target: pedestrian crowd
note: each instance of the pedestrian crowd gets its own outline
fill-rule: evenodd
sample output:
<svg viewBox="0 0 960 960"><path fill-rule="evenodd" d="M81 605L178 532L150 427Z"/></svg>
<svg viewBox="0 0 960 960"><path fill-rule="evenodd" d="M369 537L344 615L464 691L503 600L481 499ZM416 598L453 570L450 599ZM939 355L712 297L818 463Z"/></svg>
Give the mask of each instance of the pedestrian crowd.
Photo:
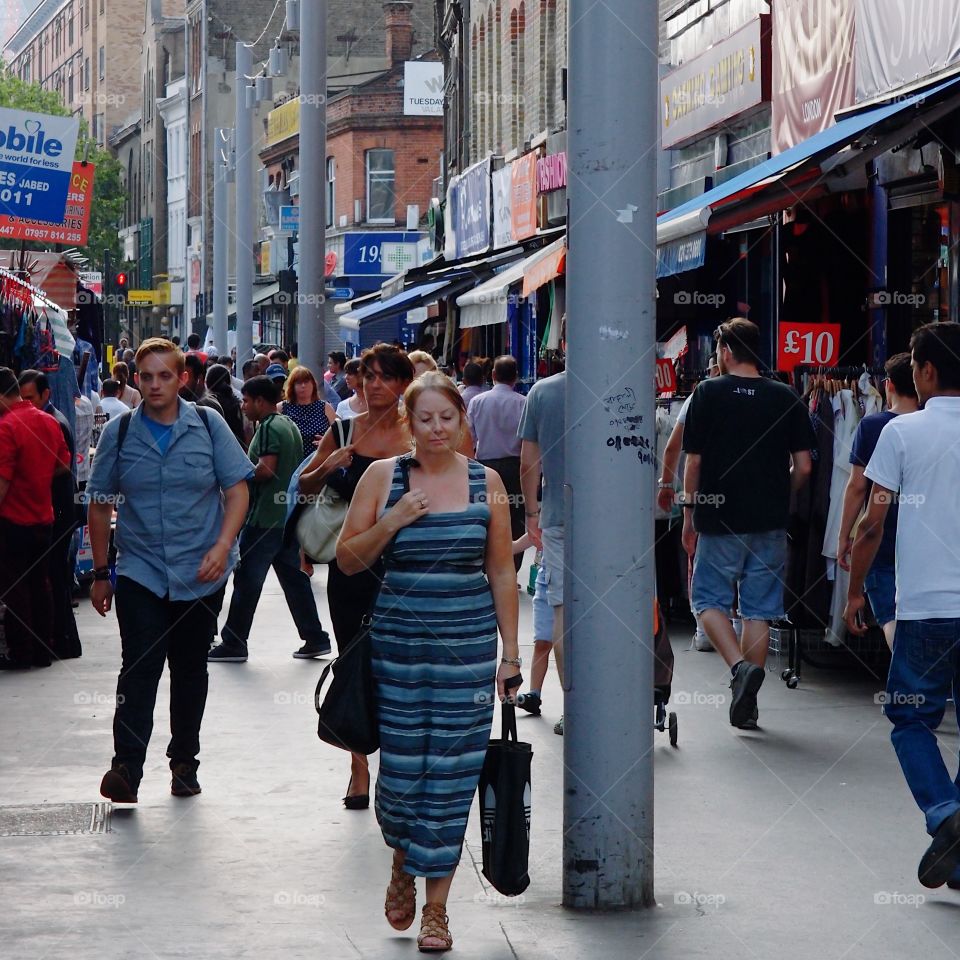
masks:
<svg viewBox="0 0 960 960"><path fill-rule="evenodd" d="M200 733L208 689L208 663L243 664L258 656L253 620L268 572L275 572L300 640L291 656L310 661L346 651L367 626L380 749L375 791L365 753L351 753L343 804L352 811L373 807L386 844L393 852L384 907L388 924L403 931L416 920L416 877L425 878L419 949L444 952L453 946L446 907L491 731L494 696L540 716L550 654L563 680L565 371L543 378L521 394L517 361L511 356L465 363L459 385L439 369L433 353L380 342L353 359L334 351L322 376L294 362L295 350L257 353L234 375L235 357L202 350L192 334L186 349L158 337L124 350L98 391L82 390L71 422L53 405L43 372L0 369L0 600L5 608L2 669L31 669L82 654L73 609L76 532L86 521L93 563L90 603L104 617L115 605L121 643L112 761L100 793L117 803L137 803L161 676L170 667L170 791L181 798L199 795ZM893 651L885 704L896 754L933 839L918 868L921 884L960 886L960 780L947 773L934 733L960 677L960 521L954 502L960 467L960 325L941 322L914 331L910 351L886 363L886 411L862 419L854 439L836 554L850 574L845 619L851 634L864 632L865 596ZM809 478L815 441L808 410L792 388L761 373L759 329L738 317L717 327L715 367L686 402L665 451L657 494L660 506L680 505L699 649L717 650L729 669L731 726L757 730L772 624L782 619L790 500ZM520 683L517 578L524 549L538 551L530 687L512 696ZM322 626L309 578L324 563L331 633ZM329 546L314 545L302 531L320 522L331 524ZM682 494L673 494L683 453Z"/></svg>

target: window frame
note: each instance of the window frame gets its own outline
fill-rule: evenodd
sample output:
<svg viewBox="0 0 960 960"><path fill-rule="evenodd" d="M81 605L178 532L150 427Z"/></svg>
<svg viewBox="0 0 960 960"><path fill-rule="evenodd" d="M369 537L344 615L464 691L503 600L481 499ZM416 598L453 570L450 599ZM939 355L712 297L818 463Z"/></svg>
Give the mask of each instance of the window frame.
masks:
<svg viewBox="0 0 960 960"><path fill-rule="evenodd" d="M387 224L394 225L396 221L396 205L397 201L396 180L396 158L395 151L391 148L372 148L365 151L364 157L365 165L366 222L370 224ZM373 217L371 209L371 186L374 181L385 181L388 173L392 187L393 203L389 217ZM389 170L372 170L371 161L375 154L390 154L391 161Z"/></svg>

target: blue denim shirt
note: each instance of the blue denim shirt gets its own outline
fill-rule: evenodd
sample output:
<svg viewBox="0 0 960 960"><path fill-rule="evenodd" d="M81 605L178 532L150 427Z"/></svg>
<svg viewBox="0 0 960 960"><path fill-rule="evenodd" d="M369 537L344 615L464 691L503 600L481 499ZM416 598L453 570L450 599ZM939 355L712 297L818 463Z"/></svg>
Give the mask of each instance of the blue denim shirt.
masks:
<svg viewBox="0 0 960 960"><path fill-rule="evenodd" d="M209 434L194 405L180 399L178 416L166 454L162 455L143 417L143 404L131 416L128 431L118 458L117 445L121 418L114 418L105 425L94 458L92 474L86 490L91 500L117 496L117 574L134 580L158 596L177 601L190 600L213 593L223 585L238 560L236 543L231 550L225 575L217 582L201 583L196 576L205 553L214 545L220 532L224 514L221 491L253 476L254 467L222 417L208 409Z"/></svg>

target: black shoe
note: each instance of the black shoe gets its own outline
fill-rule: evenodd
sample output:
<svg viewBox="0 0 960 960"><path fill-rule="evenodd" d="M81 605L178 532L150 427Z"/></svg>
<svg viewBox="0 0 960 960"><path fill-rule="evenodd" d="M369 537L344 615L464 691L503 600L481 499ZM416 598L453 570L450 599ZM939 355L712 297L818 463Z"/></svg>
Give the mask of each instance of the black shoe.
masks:
<svg viewBox="0 0 960 960"><path fill-rule="evenodd" d="M197 795L201 793L201 788L198 781L195 768L190 763L177 763L172 768L171 792L173 796L182 797L188 797Z"/></svg>
<svg viewBox="0 0 960 960"><path fill-rule="evenodd" d="M952 880L954 872L960 863L960 811L957 811L943 822L935 834L932 842L921 859L918 870L918 879L923 886L934 889Z"/></svg>
<svg viewBox="0 0 960 960"><path fill-rule="evenodd" d="M542 699L538 693L529 692L529 693L519 695L516 699L516 704L518 707L534 716L541 716Z"/></svg>
<svg viewBox="0 0 960 960"><path fill-rule="evenodd" d="M292 656L297 659L308 659L326 656L330 654L332 650L329 636L324 632L322 642L318 643L305 642Z"/></svg>
<svg viewBox="0 0 960 960"><path fill-rule="evenodd" d="M221 642L209 651L207 657L208 662L229 662L240 663L247 662L248 656L247 648L238 646L231 645Z"/></svg>
<svg viewBox="0 0 960 960"><path fill-rule="evenodd" d="M348 785L348 793L343 799L343 804L346 809L351 810L361 810L368 809L369 805L369 794L364 794L350 795L350 791L352 787L352 776Z"/></svg>
<svg viewBox="0 0 960 960"><path fill-rule="evenodd" d="M127 768L123 765L118 765L107 772L102 779L100 787L100 794L116 803L138 803L137 787L133 785Z"/></svg>
<svg viewBox="0 0 960 960"><path fill-rule="evenodd" d="M729 716L731 725L741 728L752 721L754 712L757 707L756 695L765 678L765 672L763 668L742 660L735 677L731 680L730 687L732 692Z"/></svg>

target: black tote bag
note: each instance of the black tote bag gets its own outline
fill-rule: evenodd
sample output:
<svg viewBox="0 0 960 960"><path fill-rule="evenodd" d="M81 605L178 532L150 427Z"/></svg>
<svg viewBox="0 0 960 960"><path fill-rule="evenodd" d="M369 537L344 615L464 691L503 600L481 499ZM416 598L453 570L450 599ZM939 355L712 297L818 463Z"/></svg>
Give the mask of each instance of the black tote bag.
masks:
<svg viewBox="0 0 960 960"><path fill-rule="evenodd" d="M528 871L531 810L531 769L533 752L530 744L518 741L515 705L505 702L502 707L502 739L489 742L479 782L479 796L482 832L483 875L498 892L506 896L515 896L525 892L530 882Z"/></svg>

